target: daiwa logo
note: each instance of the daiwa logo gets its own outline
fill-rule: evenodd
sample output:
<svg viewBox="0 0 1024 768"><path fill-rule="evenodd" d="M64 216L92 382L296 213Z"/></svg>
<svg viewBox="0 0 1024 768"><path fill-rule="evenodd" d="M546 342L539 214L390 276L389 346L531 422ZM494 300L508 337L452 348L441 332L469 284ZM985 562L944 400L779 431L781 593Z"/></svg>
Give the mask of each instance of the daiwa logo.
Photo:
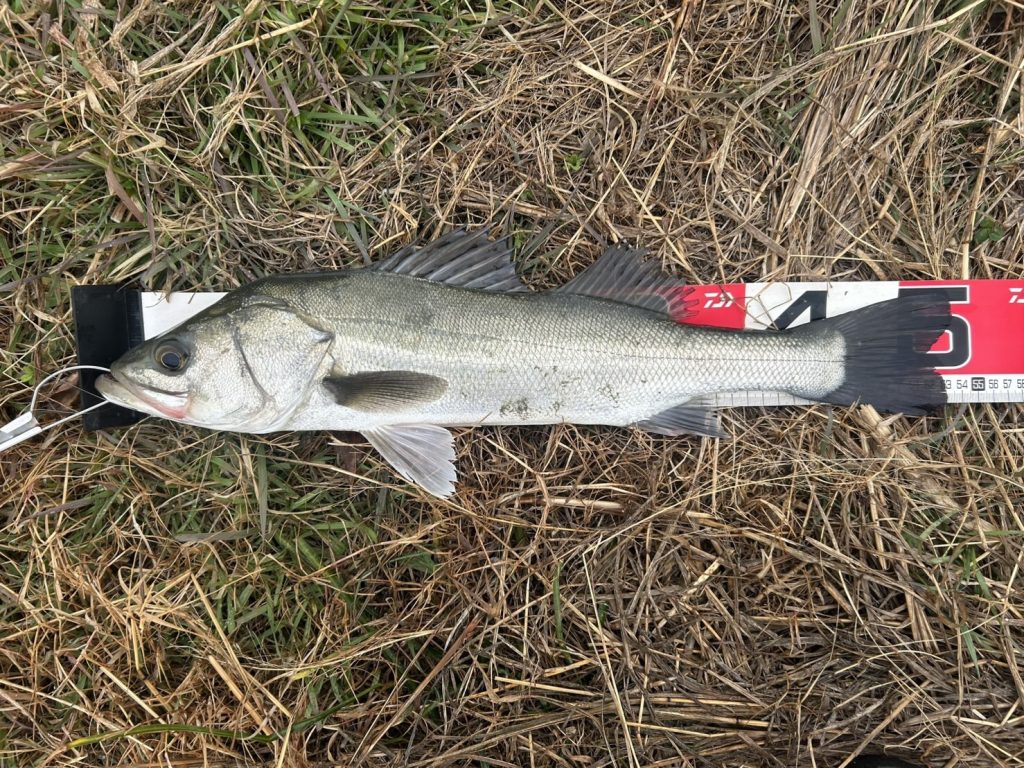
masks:
<svg viewBox="0 0 1024 768"><path fill-rule="evenodd" d="M1009 304L1024 304L1024 288L1020 287L1010 287L1009 289L1011 296L1010 294Z"/></svg>
<svg viewBox="0 0 1024 768"><path fill-rule="evenodd" d="M709 291L704 294L706 298L704 305L704 309L715 309L726 308L732 306L734 302L734 298L727 290L718 290L714 291Z"/></svg>

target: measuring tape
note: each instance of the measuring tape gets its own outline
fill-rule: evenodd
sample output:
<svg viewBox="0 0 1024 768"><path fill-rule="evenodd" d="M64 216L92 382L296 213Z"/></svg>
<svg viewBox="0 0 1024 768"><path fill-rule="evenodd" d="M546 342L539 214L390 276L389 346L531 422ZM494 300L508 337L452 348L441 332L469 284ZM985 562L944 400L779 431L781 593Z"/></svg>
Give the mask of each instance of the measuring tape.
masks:
<svg viewBox="0 0 1024 768"><path fill-rule="evenodd" d="M951 403L997 403L1024 402L1024 280L969 280L959 281L780 282L772 283L741 283L690 287L688 315L681 322L737 330L785 329L847 312L913 292L938 292L950 302L953 323L931 350ZM80 364L107 366L140 341L158 336L220 300L224 292L140 292L112 286L80 286L71 291ZM719 394L712 400L716 406L774 406L810 403L785 393L746 391ZM142 415L114 406L85 414L84 425L88 429L131 424ZM82 372L83 408L102 401L93 386L97 373Z"/></svg>
<svg viewBox="0 0 1024 768"><path fill-rule="evenodd" d="M684 322L741 330L791 327L855 310L909 293L929 292L941 294L950 302L952 320L950 327L932 348L936 371L943 377L949 403L1000 402L1024 402L1024 280L969 280L965 281L901 281L753 283L698 287L689 299L698 299ZM746 392L719 396L718 405L782 405L808 402L787 395Z"/></svg>

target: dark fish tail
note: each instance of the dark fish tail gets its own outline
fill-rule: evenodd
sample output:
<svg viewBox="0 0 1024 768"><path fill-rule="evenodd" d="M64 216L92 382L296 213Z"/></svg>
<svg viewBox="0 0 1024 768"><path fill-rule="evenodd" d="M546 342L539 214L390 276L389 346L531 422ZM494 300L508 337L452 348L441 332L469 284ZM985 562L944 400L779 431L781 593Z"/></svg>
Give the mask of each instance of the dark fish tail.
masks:
<svg viewBox="0 0 1024 768"><path fill-rule="evenodd" d="M845 341L845 379L841 385L821 398L824 402L846 405L857 403L869 404L881 411L909 414L923 414L948 401L942 380L927 352L951 324L949 301L933 292L922 292L919 296L913 293L800 327L793 332L810 336L838 331Z"/></svg>

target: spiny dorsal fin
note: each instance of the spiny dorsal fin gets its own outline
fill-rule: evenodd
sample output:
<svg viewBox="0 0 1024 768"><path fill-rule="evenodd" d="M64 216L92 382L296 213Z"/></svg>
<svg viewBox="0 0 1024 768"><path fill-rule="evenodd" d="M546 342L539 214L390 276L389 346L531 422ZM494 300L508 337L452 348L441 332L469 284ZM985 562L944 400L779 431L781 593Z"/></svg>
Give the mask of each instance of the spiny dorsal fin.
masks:
<svg viewBox="0 0 1024 768"><path fill-rule="evenodd" d="M373 270L401 274L464 288L506 292L518 292L527 290L518 277L511 260L512 248L510 239L506 237L493 241L488 238L488 228L471 233L461 229L453 231L430 243L418 248L411 246L403 249L388 258L369 267Z"/></svg>
<svg viewBox="0 0 1024 768"><path fill-rule="evenodd" d="M688 296L692 290L675 278L662 272L657 265L641 258L647 251L618 244L610 247L590 266L567 283L555 289L557 291L600 298L627 304L662 313L676 320L682 320L690 314Z"/></svg>

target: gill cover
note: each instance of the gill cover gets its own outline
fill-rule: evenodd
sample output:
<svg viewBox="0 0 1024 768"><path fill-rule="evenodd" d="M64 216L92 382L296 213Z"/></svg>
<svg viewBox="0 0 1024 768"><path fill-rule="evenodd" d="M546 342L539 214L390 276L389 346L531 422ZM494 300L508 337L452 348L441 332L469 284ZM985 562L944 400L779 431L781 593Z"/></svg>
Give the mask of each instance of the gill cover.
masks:
<svg viewBox="0 0 1024 768"><path fill-rule="evenodd" d="M239 307L223 307L223 318L230 321L234 371L225 374L240 382L248 380L259 395L260 405L248 413L246 423L240 427L246 431L271 431L282 426L303 402L316 373L328 350L334 335L319 328L282 299L257 294L240 297ZM197 328L197 337L202 335L201 329ZM210 312L214 318L220 313Z"/></svg>

